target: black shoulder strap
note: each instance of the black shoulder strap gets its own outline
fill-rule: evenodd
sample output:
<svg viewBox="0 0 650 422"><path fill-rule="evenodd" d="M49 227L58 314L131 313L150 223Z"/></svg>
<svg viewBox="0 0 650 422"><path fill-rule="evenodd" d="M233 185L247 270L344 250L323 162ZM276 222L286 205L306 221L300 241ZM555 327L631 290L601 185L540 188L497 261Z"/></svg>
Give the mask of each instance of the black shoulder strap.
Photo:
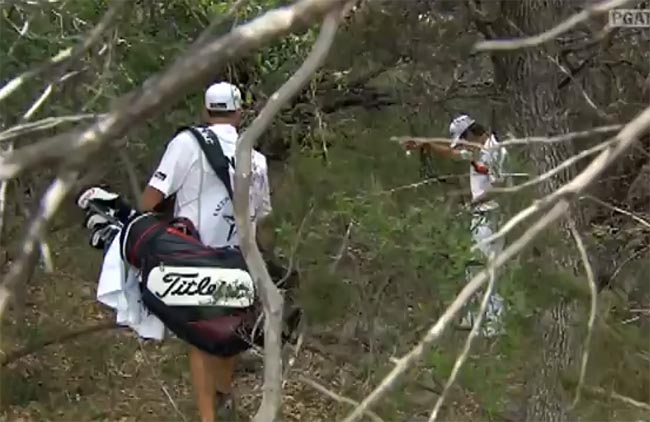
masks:
<svg viewBox="0 0 650 422"><path fill-rule="evenodd" d="M179 128L177 134L187 129L195 137L213 170L225 186L231 200L233 199L233 193L229 171L230 163L228 159L223 152L218 136L213 131L206 127L200 127L206 131L206 137L197 127L188 126Z"/></svg>

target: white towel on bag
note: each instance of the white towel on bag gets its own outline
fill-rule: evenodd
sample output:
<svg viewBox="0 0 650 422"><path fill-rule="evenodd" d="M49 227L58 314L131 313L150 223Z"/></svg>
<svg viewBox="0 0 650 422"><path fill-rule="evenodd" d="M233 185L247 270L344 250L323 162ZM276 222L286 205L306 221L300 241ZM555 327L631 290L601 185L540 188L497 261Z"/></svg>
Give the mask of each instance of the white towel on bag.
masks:
<svg viewBox="0 0 650 422"><path fill-rule="evenodd" d="M139 271L123 261L120 252L120 234L118 231L105 255L100 274L97 291L97 300L107 306L113 308L116 312L116 324L131 327L141 338L160 340L164 339L165 329L164 324L154 315L149 312L143 304L139 284Z"/></svg>

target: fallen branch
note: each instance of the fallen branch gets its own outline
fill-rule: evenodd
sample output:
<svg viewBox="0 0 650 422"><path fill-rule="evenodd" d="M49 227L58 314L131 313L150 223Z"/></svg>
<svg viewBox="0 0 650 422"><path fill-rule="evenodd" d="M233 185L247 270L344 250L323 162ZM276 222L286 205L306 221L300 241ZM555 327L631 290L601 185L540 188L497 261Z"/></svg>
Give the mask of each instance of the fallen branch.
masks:
<svg viewBox="0 0 650 422"><path fill-rule="evenodd" d="M0 366L5 366L15 361L39 351L51 345L59 344L76 339L87 334L95 333L101 331L123 327L117 325L113 322L103 322L99 324L85 327L54 336L48 339L8 353L2 353L2 358L0 361Z"/></svg>
<svg viewBox="0 0 650 422"><path fill-rule="evenodd" d="M256 243L250 219L250 209L249 198L251 175L251 154L254 143L270 125L273 119L286 103L298 93L322 64L332 44L338 28L340 10L327 14L318 38L310 54L298 70L271 97L263 109L251 125L241 136L237 143L235 162L237 166L235 172L234 201L235 217L240 239L240 244L245 260L259 290L265 316L264 327L264 381L262 402L253 420L260 422L275 421L280 407L282 378L281 331L283 298L278 289L273 283ZM321 1L316 4L328 4L332 7L336 6L336 2Z"/></svg>
<svg viewBox="0 0 650 422"><path fill-rule="evenodd" d="M575 226L575 223L572 219L570 226L570 231L575 241L581 257L585 270L590 291L591 299L590 313L587 330L587 335L584 342L582 359L578 384L576 388L576 394L572 406L576 406L580 398L581 391L583 387L589 356L590 345L597 312L597 300L598 292L593 270L583 241Z"/></svg>
<svg viewBox="0 0 650 422"><path fill-rule="evenodd" d="M632 1L630 0L609 0L594 5L585 9L580 12L573 15L558 25L540 34L533 36L524 38L509 40L489 40L476 43L474 47L474 51L485 51L514 50L533 47L554 40L560 35L570 30L579 24L596 15L602 14L612 9L622 6Z"/></svg>
<svg viewBox="0 0 650 422"><path fill-rule="evenodd" d="M353 406L359 406L358 402L346 397L333 392L314 380L311 379L303 375L300 375L296 378L303 383L313 388L323 394L327 396L340 403L346 403ZM375 413L368 409L365 413L375 422L383 422L383 420Z"/></svg>
<svg viewBox="0 0 650 422"><path fill-rule="evenodd" d="M197 46L195 42L187 53L180 56L171 67L147 80L138 88L120 98L108 114L83 130L74 130L17 150L5 157L0 157L0 180L15 177L25 170L44 163L63 161L67 164L83 164L89 155L97 151L108 143L116 140L157 114L164 109L170 107L194 84L205 82L213 76L215 71L227 61L241 56L280 36L290 33L319 19L334 7L342 5L346 0L301 0L291 5L270 11L250 22L237 27L229 33L214 40Z"/></svg>

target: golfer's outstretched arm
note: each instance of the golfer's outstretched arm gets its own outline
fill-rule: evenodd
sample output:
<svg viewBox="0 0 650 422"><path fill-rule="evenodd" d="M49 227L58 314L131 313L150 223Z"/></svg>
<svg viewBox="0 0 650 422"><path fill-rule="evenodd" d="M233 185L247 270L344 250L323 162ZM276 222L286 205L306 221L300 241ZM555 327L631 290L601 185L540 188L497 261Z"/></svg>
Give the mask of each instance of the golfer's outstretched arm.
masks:
<svg viewBox="0 0 650 422"><path fill-rule="evenodd" d="M417 150L427 151L432 152L442 157L454 159L462 159L464 158L459 150L454 149L447 143L437 142L431 141L425 142L415 139L413 140L408 140L402 143L403 147L408 151Z"/></svg>

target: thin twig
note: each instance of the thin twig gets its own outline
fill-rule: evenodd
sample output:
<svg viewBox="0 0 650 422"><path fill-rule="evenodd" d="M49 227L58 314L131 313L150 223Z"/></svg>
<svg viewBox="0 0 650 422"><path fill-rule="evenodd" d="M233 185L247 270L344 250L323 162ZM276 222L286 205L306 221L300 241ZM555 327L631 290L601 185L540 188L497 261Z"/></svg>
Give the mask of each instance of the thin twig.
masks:
<svg viewBox="0 0 650 422"><path fill-rule="evenodd" d="M619 394L614 391L609 391L609 392L602 388L598 387L585 385L583 389L588 392L606 397L615 399L621 402L634 407L648 411L650 411L650 404L636 400L626 396Z"/></svg>
<svg viewBox="0 0 650 422"><path fill-rule="evenodd" d="M510 40L489 40L476 43L474 47L474 51L514 50L533 47L547 42L553 40L560 35L570 30L581 23L595 15L601 14L630 2L632 0L609 0L594 5L585 9L580 12L573 15L558 25L549 30L537 35L529 37Z"/></svg>
<svg viewBox="0 0 650 422"><path fill-rule="evenodd" d="M12 292L16 285L22 282L24 275L31 271L30 264L37 251L36 245L40 238L47 224L58 209L61 203L73 186L78 174L76 170L67 170L54 180L46 192L41 200L39 209L35 214L30 222L29 227L22 243L22 247L19 255L0 284L0 320L1 320Z"/></svg>
<svg viewBox="0 0 650 422"><path fill-rule="evenodd" d="M428 422L435 422L446 398L470 352L474 340L477 336L480 330L487 307L495 285L496 278L494 268L490 261L495 257L491 255L488 267L489 274L490 279L482 300L480 306L478 316L464 344L463 350L456 360L455 364L442 392L437 401Z"/></svg>
<svg viewBox="0 0 650 422"><path fill-rule="evenodd" d="M551 208L517 240L511 244L494 259L493 265L496 270L517 254L525 247L541 232L545 230L569 209L567 198L576 195L593 183L612 162L631 146L650 124L650 106L640 113L621 130L616 136L617 142L601 153L579 174L570 181L555 191L523 210L513 218L522 214L531 213ZM417 345L408 353L398 360L397 365L361 403L357 409L347 416L344 422L352 422L358 420L364 411L386 394L407 369L421 357L432 343L440 337L449 323L485 282L488 274L483 270L469 281L462 290Z"/></svg>
<svg viewBox="0 0 650 422"><path fill-rule="evenodd" d="M347 249L347 247L351 233L352 228L354 223L351 221L348 225L340 246L339 250L334 260L331 264L329 270L332 275L335 271L340 261L343 257Z"/></svg>
<svg viewBox="0 0 650 422"><path fill-rule="evenodd" d="M260 293L265 318L264 329L264 390L262 402L253 420L259 422L275 421L279 409L281 400L282 373L281 333L283 298L278 289L271 280L268 270L256 243L250 219L249 195L251 176L251 154L254 143L270 125L273 119L282 108L286 104L301 90L324 61L334 40L338 28L340 11L337 9L327 15L322 25L320 34L307 58L297 71L272 95L263 109L250 126L241 136L237 143L234 197L235 218L240 238L240 245L247 264ZM334 8L337 3L321 1L321 6L328 4Z"/></svg>
<svg viewBox="0 0 650 422"><path fill-rule="evenodd" d="M2 352L2 359L0 359L0 366L5 366L15 361L39 351L51 345L60 344L75 339L84 335L106 330L109 329L121 328L121 326L116 325L115 322L102 322L102 323L77 329L57 335L35 344L30 344L29 346L7 353Z"/></svg>
<svg viewBox="0 0 650 422"><path fill-rule="evenodd" d="M547 144L565 142L601 134L609 133L621 130L624 125L620 124L615 125L608 125L594 128L589 130L573 132L551 137L538 136L540 137L530 137L514 139L509 139L499 143L498 145L488 147L487 150L497 149L502 147L516 145L527 145L535 143L542 143Z"/></svg>
<svg viewBox="0 0 650 422"><path fill-rule="evenodd" d="M340 403L345 403L354 406L359 406L358 402L354 400L336 393L328 389L316 381L307 377L303 375L300 375L296 378L303 383L311 387L330 398ZM376 422L383 422L383 420L375 413L370 410L366 410L365 414L369 416L373 420Z"/></svg>
<svg viewBox="0 0 650 422"><path fill-rule="evenodd" d="M288 265L285 274L282 279L275 285L279 287L283 285L288 279L293 271L294 262L298 247L302 239L302 233L307 221L311 215L314 209L313 204L303 218L296 234L295 238L289 259Z"/></svg>
<svg viewBox="0 0 650 422"><path fill-rule="evenodd" d="M550 194L539 200L535 200L532 204L515 215L496 233L487 237L480 243L489 243L506 235L519 223L537 212L547 209L561 199L567 197L572 197L579 193L594 182L611 163L632 145L650 125L650 107L647 107L631 121L612 139L612 143L603 151L580 173L569 182ZM478 249L478 244L471 247L472 251Z"/></svg>
<svg viewBox="0 0 650 422"><path fill-rule="evenodd" d="M650 244L649 244L634 253L625 259L615 270L609 278L606 284L610 286L616 277L629 262L631 262L643 253L650 249Z"/></svg>
<svg viewBox="0 0 650 422"><path fill-rule="evenodd" d="M233 25L230 29L232 32L237 22L237 18L236 14L245 4L247 0L236 0L229 9L224 15L218 18L213 20L203 32L196 41L195 45L199 46L208 42L212 36L213 32L230 18L235 16L235 21L234 19ZM189 8L192 9L191 5Z"/></svg>
<svg viewBox="0 0 650 422"><path fill-rule="evenodd" d="M543 182L583 159L607 148L614 143L617 139L611 139L583 151L570 157L555 167L533 179L517 185L509 187L495 187L487 190L484 197L480 197L482 201L489 197L492 193L511 193L519 191L523 189Z"/></svg>
<svg viewBox="0 0 650 422"><path fill-rule="evenodd" d="M87 157L110 143L115 143L120 138L164 109L172 106L181 95L189 88L212 77L216 68L278 37L299 29L320 18L334 7L341 6L347 0L301 0L288 6L272 10L253 20L237 27L229 33L203 45L189 49L187 53L180 56L167 70L155 75L146 81L138 88L121 97L106 116L83 130L73 130L38 143L24 147L5 157L0 157L0 180L15 177L25 170L43 163L62 162L77 165L86 162Z"/></svg>
<svg viewBox="0 0 650 422"><path fill-rule="evenodd" d="M592 267L582 238L575 226L575 222L571 219L570 230L580 254L585 270L590 291L591 299L590 314L588 322L587 333L584 343L578 386L576 388L576 394L572 406L575 407L580 399L581 391L583 387L588 363L591 340L597 312L597 299L598 291Z"/></svg>
<svg viewBox="0 0 650 422"><path fill-rule="evenodd" d="M138 178L135 166L131 159L125 150L121 149L119 152L119 156L125 167L127 174L130 188L133 200L136 202L139 200L140 194L140 182Z"/></svg>
<svg viewBox="0 0 650 422"><path fill-rule="evenodd" d="M47 61L27 71L5 84L0 90L0 103L8 97L29 80L49 70L54 67L71 63L78 59L100 39L103 34L112 24L126 0L113 0L108 10L97 25L84 37L82 42L75 46L61 51L55 56L51 58Z"/></svg>
<svg viewBox="0 0 650 422"><path fill-rule="evenodd" d="M161 389L168 399L174 410L180 417L183 421L187 421L187 419L183 413L182 413L166 387L162 377L155 369L155 365L149 360L147 353L142 344L142 341L138 341L139 347L141 351L144 360L147 365L151 370L154 379L158 381Z"/></svg>
<svg viewBox="0 0 650 422"><path fill-rule="evenodd" d="M71 115L56 117L49 117L33 122L13 126L6 130L0 133L0 141L5 141L31 133L50 129L65 123L73 123L85 120L101 118L104 115L90 114L81 114L77 115Z"/></svg>
<svg viewBox="0 0 650 422"><path fill-rule="evenodd" d="M488 270L483 270L470 280L415 347L411 349L408 353L397 360L394 368L382 380L379 384L361 403L358 407L345 418L342 422L352 422L357 420L361 417L365 410L375 403L393 388L400 377L427 352L429 348L444 332L456 316L471 299L477 291L484 285L488 278ZM492 268L496 270L517 254L533 240L537 235L562 216L568 209L568 203L561 199L554 207L534 224L518 239L493 259Z"/></svg>
<svg viewBox="0 0 650 422"><path fill-rule="evenodd" d="M650 228L650 222L642 218L636 214L601 200L591 195L585 194L580 199L586 198L614 211L627 216L631 218L635 221L648 228Z"/></svg>

